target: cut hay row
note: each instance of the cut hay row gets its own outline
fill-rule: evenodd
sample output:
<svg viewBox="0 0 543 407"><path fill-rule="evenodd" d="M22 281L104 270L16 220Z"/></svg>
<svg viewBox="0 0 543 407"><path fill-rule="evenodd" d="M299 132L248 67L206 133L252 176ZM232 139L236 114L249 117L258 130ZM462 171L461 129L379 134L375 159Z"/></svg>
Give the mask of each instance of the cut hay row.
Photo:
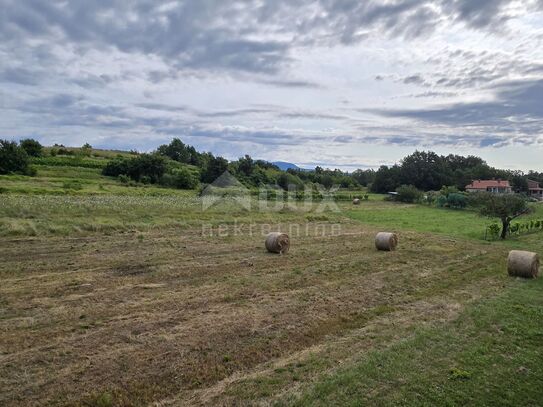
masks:
<svg viewBox="0 0 543 407"><path fill-rule="evenodd" d="M536 278L539 272L540 262L538 254L532 252L517 250L513 250L509 253L507 265L508 275L527 278ZM269 233L265 241L265 248L271 253L286 254L290 248L290 240L288 234L278 232ZM377 250L384 251L392 251L396 250L398 243L398 234L387 232L379 232L375 238L375 245Z"/></svg>

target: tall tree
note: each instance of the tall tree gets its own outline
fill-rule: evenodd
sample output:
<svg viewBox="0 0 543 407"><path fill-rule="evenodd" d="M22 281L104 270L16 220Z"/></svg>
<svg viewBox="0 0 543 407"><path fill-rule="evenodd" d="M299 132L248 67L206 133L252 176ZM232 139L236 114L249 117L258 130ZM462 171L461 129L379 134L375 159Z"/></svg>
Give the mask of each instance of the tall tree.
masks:
<svg viewBox="0 0 543 407"><path fill-rule="evenodd" d="M183 163L199 166L202 165L201 154L197 152L195 148L189 145L184 144L179 138L174 138L170 143L159 146L157 150L158 154L169 157L173 160Z"/></svg>
<svg viewBox="0 0 543 407"><path fill-rule="evenodd" d="M219 177L227 170L228 166L228 161L222 157L216 157L211 154L209 154L206 165L204 169L201 174L201 178L202 182L208 183L212 183L214 181Z"/></svg>
<svg viewBox="0 0 543 407"><path fill-rule="evenodd" d="M395 165L391 167L385 166L381 166L376 173L371 187L372 192L381 193L385 193L395 191L397 187L401 186L400 174L401 176L401 166Z"/></svg>
<svg viewBox="0 0 543 407"><path fill-rule="evenodd" d="M433 152L415 151L414 153L406 157L402 160L401 171L401 180L402 184L413 185L419 189L426 191L431 190L438 190L444 185L449 185L452 181L452 172L445 158Z"/></svg>

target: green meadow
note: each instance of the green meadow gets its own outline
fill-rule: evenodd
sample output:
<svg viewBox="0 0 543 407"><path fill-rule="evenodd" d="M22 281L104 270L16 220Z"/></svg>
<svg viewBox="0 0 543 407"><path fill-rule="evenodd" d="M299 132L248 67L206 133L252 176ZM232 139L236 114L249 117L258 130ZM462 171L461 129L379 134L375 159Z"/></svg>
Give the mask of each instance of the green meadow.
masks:
<svg viewBox="0 0 543 407"><path fill-rule="evenodd" d="M543 399L541 341L543 337L543 282L508 277L506 270L507 253L512 248L543 252L541 230L510 237L505 241L485 241L485 229L496 220L482 217L476 211L438 208L426 205L387 202L382 195L371 194L357 206L351 204L350 197L366 194L364 190L340 190L344 198L322 210L317 200L309 211L301 202L275 202L262 211L253 192L250 210L229 199L203 211L199 191L174 189L119 180L101 175L101 167L117 153L102 152L98 157L35 160L36 176L2 175L0 183L0 404L23 406L48 405L93 406L171 405L382 406L539 405ZM263 236L254 230L286 230L294 225L291 249L284 257L267 254L263 247ZM399 233L400 246L396 252L376 252L372 239L379 230ZM543 219L543 205L532 204L533 211L518 221Z"/></svg>

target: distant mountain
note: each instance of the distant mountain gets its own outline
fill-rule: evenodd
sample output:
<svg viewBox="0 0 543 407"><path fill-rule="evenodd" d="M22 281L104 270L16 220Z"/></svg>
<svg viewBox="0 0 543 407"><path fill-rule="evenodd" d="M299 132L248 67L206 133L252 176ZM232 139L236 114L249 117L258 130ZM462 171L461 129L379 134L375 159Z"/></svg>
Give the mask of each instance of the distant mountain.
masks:
<svg viewBox="0 0 543 407"><path fill-rule="evenodd" d="M289 169L302 170L302 168L301 168L296 165L292 163L280 161L276 161L271 163L273 164L280 168L281 170L285 171Z"/></svg>

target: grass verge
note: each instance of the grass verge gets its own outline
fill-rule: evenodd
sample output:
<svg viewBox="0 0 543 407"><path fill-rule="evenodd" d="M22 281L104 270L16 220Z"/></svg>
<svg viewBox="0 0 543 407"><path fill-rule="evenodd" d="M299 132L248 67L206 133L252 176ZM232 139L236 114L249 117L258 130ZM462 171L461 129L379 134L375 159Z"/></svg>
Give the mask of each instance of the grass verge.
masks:
<svg viewBox="0 0 543 407"><path fill-rule="evenodd" d="M489 300L483 300L467 308L457 320L440 328L420 330L413 336L385 350L370 353L357 362L330 375L299 394L291 395L275 404L279 406L319 406L402 405L406 406L507 405L539 405L543 397L543 355L541 351L543 307L542 280L534 281L511 280L509 287L498 296Z"/></svg>

